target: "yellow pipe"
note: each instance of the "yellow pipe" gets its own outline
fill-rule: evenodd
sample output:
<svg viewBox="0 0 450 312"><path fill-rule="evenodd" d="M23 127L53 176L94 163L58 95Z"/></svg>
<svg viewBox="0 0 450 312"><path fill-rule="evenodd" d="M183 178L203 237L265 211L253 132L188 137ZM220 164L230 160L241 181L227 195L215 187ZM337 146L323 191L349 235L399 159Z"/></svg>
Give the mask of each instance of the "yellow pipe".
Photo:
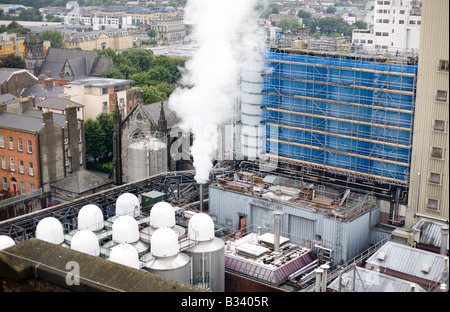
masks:
<svg viewBox="0 0 450 312"><path fill-rule="evenodd" d="M340 104L349 105L360 107L376 109L381 109L389 111L408 113L411 114L415 112L410 110L399 109L387 107L370 105L363 104L351 102L347 102L329 99L325 99L321 98L305 96L280 93L272 92L263 92L261 93L268 94L279 96L284 96L297 98L306 99L310 100L327 102Z"/></svg>
<svg viewBox="0 0 450 312"><path fill-rule="evenodd" d="M268 141L270 141L284 144L293 145L301 147L305 147L313 149L336 153L354 157L363 158L371 160L384 162L389 163L406 166L410 166L410 164L408 163L404 163L390 160L377 158L373 157L346 152L341 151L332 149L328 149L310 145L292 142L287 142L289 141L270 139L269 137Z"/></svg>
<svg viewBox="0 0 450 312"><path fill-rule="evenodd" d="M356 85L337 83L322 81L311 80L294 78L278 77L270 77L270 76L267 78L272 78L276 79L294 81L305 82L309 82L319 84L323 84L337 86L341 86L354 88L358 88L368 90L375 90L384 92L395 93L410 95L416 94L412 91L405 91L393 89L385 89L373 87L364 86Z"/></svg>
<svg viewBox="0 0 450 312"><path fill-rule="evenodd" d="M414 77L416 76L416 74L395 72L383 71L368 69L359 68L351 67L346 67L331 65L318 64L314 63L309 63L290 61L278 60L272 59L268 59L267 62L280 63L290 64L303 65L309 66L324 67L335 68L339 69L359 71L366 72L380 73L382 74L397 75L401 76Z"/></svg>
<svg viewBox="0 0 450 312"><path fill-rule="evenodd" d="M410 148L413 146L411 145L406 145L398 144L387 142L380 141L369 139L361 138L345 135L334 133L323 131L304 128L291 126L284 125L271 123L265 123L268 125L280 127L290 129L308 132L318 133L319 134L335 136L345 138L373 143L403 148Z"/></svg>
<svg viewBox="0 0 450 312"><path fill-rule="evenodd" d="M347 169L340 168L311 162L303 161L295 159L282 156L274 155L273 155L266 153L267 156L273 158L278 158L306 164L317 166L330 169L337 170L345 172L354 173L380 179L394 181L405 184L405 181L402 181L397 179L380 176L371 174L364 173Z"/></svg>
<svg viewBox="0 0 450 312"><path fill-rule="evenodd" d="M270 108L266 107L267 108L262 108L264 109L279 112L283 112L287 113L300 115L312 117L316 117L326 119L335 120L353 123L360 124L375 126L385 128L396 129L406 131L412 131L412 129L410 128L398 127L396 126L384 125L374 123L359 121L351 120L340 118L328 116L312 114L293 111L281 109Z"/></svg>

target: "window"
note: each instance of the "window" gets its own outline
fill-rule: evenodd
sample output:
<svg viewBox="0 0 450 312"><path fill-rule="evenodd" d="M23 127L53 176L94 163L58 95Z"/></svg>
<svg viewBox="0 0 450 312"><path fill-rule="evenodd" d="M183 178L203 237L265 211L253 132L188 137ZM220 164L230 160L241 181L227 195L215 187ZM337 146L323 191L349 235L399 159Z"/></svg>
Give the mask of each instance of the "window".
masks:
<svg viewBox="0 0 450 312"><path fill-rule="evenodd" d="M35 188L34 184L30 183L30 193L33 195Z"/></svg>
<svg viewBox="0 0 450 312"><path fill-rule="evenodd" d="M2 135L0 135L0 147L3 148L4 148L4 136Z"/></svg>
<svg viewBox="0 0 450 312"><path fill-rule="evenodd" d="M31 140L27 140L27 152L31 154L32 153L32 149Z"/></svg>
<svg viewBox="0 0 450 312"><path fill-rule="evenodd" d="M383 32L383 36L389 36L389 33L387 32Z"/></svg>
<svg viewBox="0 0 450 312"><path fill-rule="evenodd" d="M373 44L373 40L368 40L368 44Z"/></svg>
<svg viewBox="0 0 450 312"><path fill-rule="evenodd" d="M441 102L447 102L447 91L445 90L438 90L437 89L436 94L435 100Z"/></svg>
<svg viewBox="0 0 450 312"><path fill-rule="evenodd" d="M432 184L435 184L440 185L441 183L441 174L432 172L429 172L428 182Z"/></svg>
<svg viewBox="0 0 450 312"><path fill-rule="evenodd" d="M18 138L18 151L22 152L22 139L20 138Z"/></svg>
<svg viewBox="0 0 450 312"><path fill-rule="evenodd" d="M82 141L81 129L78 130L78 135L79 143L83 142Z"/></svg>
<svg viewBox="0 0 450 312"><path fill-rule="evenodd" d="M6 191L8 190L7 179L8 178L4 177L2 178L3 184L3 190Z"/></svg>
<svg viewBox="0 0 450 312"><path fill-rule="evenodd" d="M354 43L359 43L359 39L354 39Z"/></svg>
<svg viewBox="0 0 450 312"><path fill-rule="evenodd" d="M22 182L20 182L21 186L21 194L25 194L26 193L25 190L25 184L22 180Z"/></svg>
<svg viewBox="0 0 450 312"><path fill-rule="evenodd" d="M4 156L1 156L1 167L2 169L6 169L6 161Z"/></svg>
<svg viewBox="0 0 450 312"><path fill-rule="evenodd" d="M13 150L13 138L12 137L8 137L9 143L9 149L12 150Z"/></svg>
<svg viewBox="0 0 450 312"><path fill-rule="evenodd" d="M405 10L400 10L400 14L405 14Z"/></svg>
<svg viewBox="0 0 450 312"><path fill-rule="evenodd" d="M376 32L375 35L377 36L381 36L381 32Z"/></svg>
<svg viewBox="0 0 450 312"><path fill-rule="evenodd" d="M107 88L102 88L102 94L108 94L108 88L106 87Z"/></svg>
<svg viewBox="0 0 450 312"><path fill-rule="evenodd" d="M432 147L431 150L431 155L429 155L433 158L442 159L443 157L443 148L436 147Z"/></svg>
<svg viewBox="0 0 450 312"><path fill-rule="evenodd" d="M67 160L66 159L65 164L66 167L69 166L69 160Z"/></svg>
<svg viewBox="0 0 450 312"><path fill-rule="evenodd" d="M102 105L103 112L104 111L108 111L108 107L107 102L103 102Z"/></svg>
<svg viewBox="0 0 450 312"><path fill-rule="evenodd" d="M80 154L79 159L79 164L82 165L83 163L83 156L84 155Z"/></svg>
<svg viewBox="0 0 450 312"><path fill-rule="evenodd" d="M428 209L434 210L438 210L439 206L439 201L437 199L427 198L426 207Z"/></svg>
<svg viewBox="0 0 450 312"><path fill-rule="evenodd" d="M404 20L399 20L399 24L404 24Z"/></svg>
<svg viewBox="0 0 450 312"><path fill-rule="evenodd" d="M416 24L416 21L412 20L411 21L410 19L409 24L414 25Z"/></svg>
<svg viewBox="0 0 450 312"><path fill-rule="evenodd" d="M24 165L23 160L20 160L19 163L19 172L23 174L24 172Z"/></svg>
<svg viewBox="0 0 450 312"><path fill-rule="evenodd" d="M383 23L389 23L389 19L383 19Z"/></svg>
<svg viewBox="0 0 450 312"><path fill-rule="evenodd" d="M12 158L10 158L10 169L11 171L15 171L15 166L14 159Z"/></svg>
<svg viewBox="0 0 450 312"><path fill-rule="evenodd" d="M29 175L32 176L34 175L33 168L33 163L31 162L30 161L28 165L29 167Z"/></svg>
<svg viewBox="0 0 450 312"><path fill-rule="evenodd" d="M435 119L433 123L433 129L434 131L445 132L446 130L446 122L443 120L437 120Z"/></svg>
<svg viewBox="0 0 450 312"><path fill-rule="evenodd" d="M447 60L439 60L438 63L438 71L447 72L449 71L449 61ZM0 147L3 147L3 139L1 135L0 140Z"/></svg>

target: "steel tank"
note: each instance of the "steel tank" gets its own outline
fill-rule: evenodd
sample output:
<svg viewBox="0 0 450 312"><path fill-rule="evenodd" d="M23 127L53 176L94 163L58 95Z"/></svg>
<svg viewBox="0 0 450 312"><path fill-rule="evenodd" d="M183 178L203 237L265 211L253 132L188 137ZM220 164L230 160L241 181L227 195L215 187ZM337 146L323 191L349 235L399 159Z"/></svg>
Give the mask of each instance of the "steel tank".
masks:
<svg viewBox="0 0 450 312"><path fill-rule="evenodd" d="M195 246L188 248L185 252L191 257L191 273L192 271L191 285L211 290L215 292L224 292L225 288L225 245L224 241L214 236L214 225L210 216L204 213L199 213L191 217L188 226L188 236L191 241L195 242Z"/></svg>
<svg viewBox="0 0 450 312"><path fill-rule="evenodd" d="M128 167L129 181L133 181L146 178L146 177L167 171L167 145L163 142L156 138L147 138L133 143L128 146Z"/></svg>

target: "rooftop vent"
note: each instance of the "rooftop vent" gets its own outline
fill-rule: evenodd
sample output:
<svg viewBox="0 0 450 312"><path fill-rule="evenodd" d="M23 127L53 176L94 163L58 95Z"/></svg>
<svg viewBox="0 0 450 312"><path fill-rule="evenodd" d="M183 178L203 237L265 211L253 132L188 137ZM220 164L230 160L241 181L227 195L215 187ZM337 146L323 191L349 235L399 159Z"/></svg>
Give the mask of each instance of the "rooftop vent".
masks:
<svg viewBox="0 0 450 312"><path fill-rule="evenodd" d="M430 268L430 266L426 264L423 264L421 270L422 272L427 273L429 272Z"/></svg>
<svg viewBox="0 0 450 312"><path fill-rule="evenodd" d="M384 261L386 256L386 254L382 252L379 252L377 256L377 259L381 261Z"/></svg>

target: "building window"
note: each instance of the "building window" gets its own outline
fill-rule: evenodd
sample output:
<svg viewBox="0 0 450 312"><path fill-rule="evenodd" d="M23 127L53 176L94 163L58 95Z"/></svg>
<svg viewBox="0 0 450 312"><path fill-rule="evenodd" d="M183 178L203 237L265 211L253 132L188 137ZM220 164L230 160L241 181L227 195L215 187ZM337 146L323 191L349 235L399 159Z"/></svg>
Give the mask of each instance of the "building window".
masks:
<svg viewBox="0 0 450 312"><path fill-rule="evenodd" d="M428 182L432 184L435 184L440 185L441 183L441 174L432 172L429 172Z"/></svg>
<svg viewBox="0 0 450 312"><path fill-rule="evenodd" d="M399 20L399 24L404 24L404 20Z"/></svg>
<svg viewBox="0 0 450 312"><path fill-rule="evenodd" d="M19 171L22 175L24 172L24 165L23 160L19 160Z"/></svg>
<svg viewBox="0 0 450 312"><path fill-rule="evenodd" d="M449 72L449 61L447 60L439 60L438 63L438 71L445 72ZM3 147L2 141L3 141L1 136L0 139L0 147Z"/></svg>
<svg viewBox="0 0 450 312"><path fill-rule="evenodd" d="M432 210L437 210L435 211L439 210L439 200L430 198L427 198L426 204L426 208Z"/></svg>
<svg viewBox="0 0 450 312"><path fill-rule="evenodd" d="M25 182L21 181L23 182L20 182L21 186L21 194L25 194L26 193L25 190Z"/></svg>
<svg viewBox="0 0 450 312"><path fill-rule="evenodd" d="M31 154L32 152L32 147L31 140L27 140L27 152Z"/></svg>
<svg viewBox="0 0 450 312"><path fill-rule="evenodd" d="M3 190L6 191L8 190L7 179L8 178L4 177L2 178L3 184Z"/></svg>
<svg viewBox="0 0 450 312"><path fill-rule="evenodd" d="M368 40L368 44L373 44L373 40Z"/></svg>
<svg viewBox="0 0 450 312"><path fill-rule="evenodd" d="M416 24L416 21L412 20L411 21L410 19L409 24L414 25Z"/></svg>
<svg viewBox="0 0 450 312"><path fill-rule="evenodd" d="M389 33L387 32L383 32L383 36L389 36Z"/></svg>
<svg viewBox="0 0 450 312"><path fill-rule="evenodd" d="M441 102L447 102L447 91L445 90L438 90L437 89L436 94L435 100Z"/></svg>
<svg viewBox="0 0 450 312"><path fill-rule="evenodd" d="M15 171L15 166L14 159L12 158L10 158L10 169L11 171Z"/></svg>
<svg viewBox="0 0 450 312"><path fill-rule="evenodd" d="M82 141L81 129L78 130L78 135L79 143L83 142Z"/></svg>
<svg viewBox="0 0 450 312"><path fill-rule="evenodd" d="M389 19L383 19L383 23L389 23Z"/></svg>
<svg viewBox="0 0 450 312"><path fill-rule="evenodd" d="M443 148L436 147L432 147L431 150L431 155L430 155L432 158L441 159L443 158Z"/></svg>
<svg viewBox="0 0 450 312"><path fill-rule="evenodd" d="M9 149L12 150L13 150L13 138L12 137L8 137L9 143Z"/></svg>
<svg viewBox="0 0 450 312"><path fill-rule="evenodd" d="M34 184L30 183L30 193L33 195L35 188Z"/></svg>
<svg viewBox="0 0 450 312"><path fill-rule="evenodd" d="M107 102L103 102L102 105L102 110L104 111L108 111L108 107Z"/></svg>
<svg viewBox="0 0 450 312"><path fill-rule="evenodd" d="M2 169L6 169L6 161L4 156L1 156L1 167Z"/></svg>
<svg viewBox="0 0 450 312"><path fill-rule="evenodd" d="M83 156L84 155L80 154L79 159L79 164L82 165L83 163Z"/></svg>
<svg viewBox="0 0 450 312"><path fill-rule="evenodd" d="M22 139L20 138L18 138L18 151L22 152Z"/></svg>
<svg viewBox="0 0 450 312"><path fill-rule="evenodd" d="M2 135L0 135L0 147L3 148L4 148L4 136Z"/></svg>
<svg viewBox="0 0 450 312"><path fill-rule="evenodd" d="M32 176L34 175L33 167L33 163L31 162L30 161L28 165L29 167L29 175Z"/></svg>
<svg viewBox="0 0 450 312"><path fill-rule="evenodd" d="M437 120L435 119L433 123L433 129L434 131L445 132L446 130L446 122L443 120Z"/></svg>
<svg viewBox="0 0 450 312"><path fill-rule="evenodd" d="M405 14L405 10L400 10L400 14Z"/></svg>
<svg viewBox="0 0 450 312"><path fill-rule="evenodd" d="M375 35L377 36L381 36L381 32L376 32Z"/></svg>
<svg viewBox="0 0 450 312"><path fill-rule="evenodd" d="M102 88L102 94L108 94L108 88L106 87L107 88Z"/></svg>

